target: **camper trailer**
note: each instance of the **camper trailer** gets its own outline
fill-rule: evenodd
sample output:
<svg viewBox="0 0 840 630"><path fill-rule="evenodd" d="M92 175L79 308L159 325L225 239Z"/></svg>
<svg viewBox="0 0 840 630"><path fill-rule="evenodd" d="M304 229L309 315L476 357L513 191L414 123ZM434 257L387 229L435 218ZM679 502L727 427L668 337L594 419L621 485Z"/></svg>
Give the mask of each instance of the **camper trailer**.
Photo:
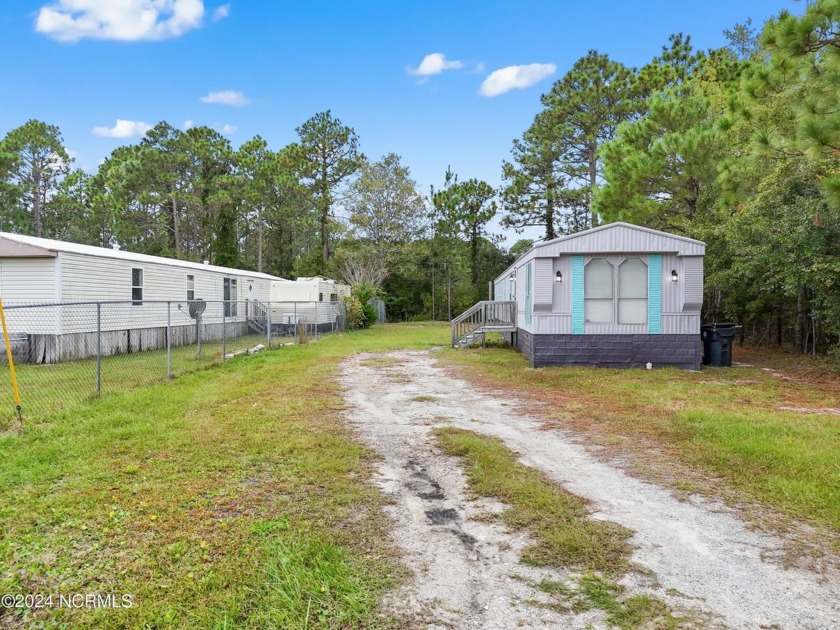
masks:
<svg viewBox="0 0 840 630"><path fill-rule="evenodd" d="M322 277L301 277L294 281L288 280L275 280L270 283L269 294L272 327L282 329L278 332L283 332L303 322L311 331L326 332L343 327L344 308L342 298L350 296L350 287Z"/></svg>

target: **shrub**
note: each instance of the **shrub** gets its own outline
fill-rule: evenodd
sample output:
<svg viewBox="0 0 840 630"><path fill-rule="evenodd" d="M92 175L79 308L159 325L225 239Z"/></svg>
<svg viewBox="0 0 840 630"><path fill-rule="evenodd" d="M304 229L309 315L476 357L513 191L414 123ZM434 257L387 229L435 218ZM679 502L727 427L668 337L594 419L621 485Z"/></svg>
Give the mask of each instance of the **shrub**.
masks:
<svg viewBox="0 0 840 630"><path fill-rule="evenodd" d="M351 295L351 296L343 298L346 310L346 326L347 330L357 330L365 327L365 315L363 305L355 295Z"/></svg>
<svg viewBox="0 0 840 630"><path fill-rule="evenodd" d="M377 291L375 287L367 282L359 282L353 288L353 294L350 299L355 299L358 303L360 311L358 323L354 328L368 328L377 322L378 317L376 308L368 302L376 297ZM355 324L357 320L351 320L350 312L350 305L348 302L348 328L351 328L351 321Z"/></svg>

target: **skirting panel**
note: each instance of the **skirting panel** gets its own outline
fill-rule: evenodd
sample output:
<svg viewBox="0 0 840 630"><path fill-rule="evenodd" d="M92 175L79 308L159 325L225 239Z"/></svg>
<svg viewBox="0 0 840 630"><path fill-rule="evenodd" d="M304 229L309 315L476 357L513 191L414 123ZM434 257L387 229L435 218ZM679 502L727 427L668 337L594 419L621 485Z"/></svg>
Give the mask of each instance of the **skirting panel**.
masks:
<svg viewBox="0 0 840 630"><path fill-rule="evenodd" d="M618 368L645 367L648 362L655 367L669 366L699 371L701 359L701 340L699 335L642 334L624 335L568 335L564 334L534 335L520 329L516 336L516 346L528 359L533 367L560 366L594 366Z"/></svg>

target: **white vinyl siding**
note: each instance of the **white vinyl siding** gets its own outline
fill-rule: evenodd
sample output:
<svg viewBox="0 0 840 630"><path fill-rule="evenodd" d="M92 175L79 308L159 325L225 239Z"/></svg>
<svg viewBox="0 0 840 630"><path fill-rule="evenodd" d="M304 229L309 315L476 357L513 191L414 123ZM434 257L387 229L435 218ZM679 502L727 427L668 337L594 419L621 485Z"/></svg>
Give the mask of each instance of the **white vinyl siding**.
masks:
<svg viewBox="0 0 840 630"><path fill-rule="evenodd" d="M47 304L55 301L56 258L52 257L46 258L5 258L0 261L0 295L5 308L18 304ZM12 332L25 332L31 334L54 334L60 325L55 312L50 309L38 309L37 312L26 309L7 308L5 314L8 330Z"/></svg>
<svg viewBox="0 0 840 630"><path fill-rule="evenodd" d="M50 303L55 301L55 277L56 257L45 257L43 258L5 258L0 261L0 293L5 305L32 303Z"/></svg>
<svg viewBox="0 0 840 630"><path fill-rule="evenodd" d="M143 263L143 295L146 304L142 309L131 305L129 288L132 282L131 268L137 268L136 263L109 258L67 253L61 253L62 281L60 300L65 302L80 301L121 301L121 305L103 306L102 330L116 330L165 326L167 320L166 305L150 303L160 301L172 301L171 322L173 326L190 323L185 296L185 271L184 267ZM206 321L222 321L223 278L233 276L218 271L197 269L189 274L194 276L194 298L208 301L204 317ZM95 316L80 308L67 310L62 326L63 333L95 331ZM254 287L248 294L249 299L268 302L271 280L243 275L237 279L245 286ZM237 321L244 320L246 309L238 309ZM47 301L52 302L56 298L52 297Z"/></svg>

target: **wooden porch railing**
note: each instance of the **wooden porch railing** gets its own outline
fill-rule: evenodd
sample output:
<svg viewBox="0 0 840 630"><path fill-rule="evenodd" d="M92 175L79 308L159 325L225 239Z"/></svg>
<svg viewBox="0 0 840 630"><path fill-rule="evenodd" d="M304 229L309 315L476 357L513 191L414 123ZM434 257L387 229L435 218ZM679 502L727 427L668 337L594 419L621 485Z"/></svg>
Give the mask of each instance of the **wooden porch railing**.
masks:
<svg viewBox="0 0 840 630"><path fill-rule="evenodd" d="M456 347L459 342L474 334L498 331L502 332L515 330L516 324L516 301L482 301L477 303L451 321L452 333L452 346Z"/></svg>

